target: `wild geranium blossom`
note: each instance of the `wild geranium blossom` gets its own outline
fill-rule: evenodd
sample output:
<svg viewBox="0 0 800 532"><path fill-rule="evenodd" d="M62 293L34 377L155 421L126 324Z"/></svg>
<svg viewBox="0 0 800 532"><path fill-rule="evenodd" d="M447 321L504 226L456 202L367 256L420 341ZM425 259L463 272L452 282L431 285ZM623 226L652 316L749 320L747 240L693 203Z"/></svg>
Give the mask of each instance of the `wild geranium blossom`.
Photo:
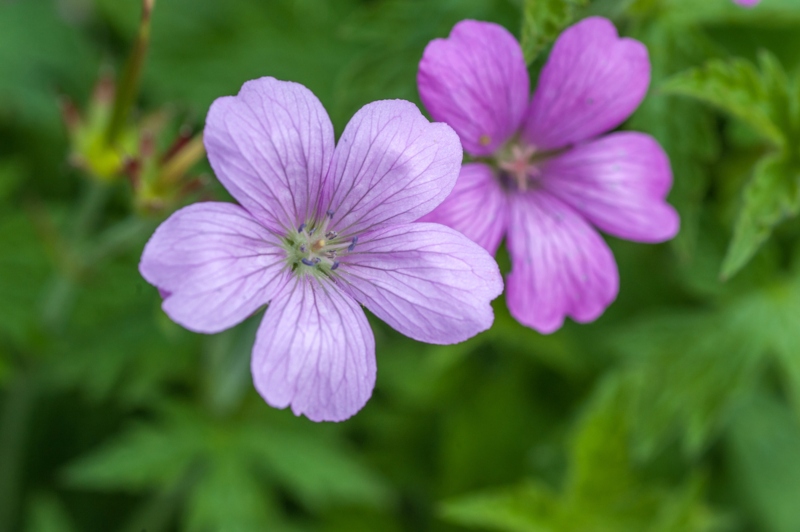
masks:
<svg viewBox="0 0 800 532"><path fill-rule="evenodd" d="M618 293L618 272L612 253L593 226L619 237L640 242L660 242L672 238L680 227L677 213L664 201L673 181L668 158L657 142L648 135L632 132L604 133L620 125L642 101L649 85L650 68L647 50L639 41L619 37L613 25L604 18L588 18L567 29L557 40L529 102L529 78L521 48L512 35L497 24L473 21L458 22L447 39L436 39L426 47L417 77L421 98L435 120L449 123L460 136L464 149L475 161L463 165L456 188L446 201L422 220L443 223L460 231L494 254L505 235L513 266L506 283L507 302L512 315L522 323L547 334L559 329L566 315L582 323L598 318Z"/></svg>
<svg viewBox="0 0 800 532"><path fill-rule="evenodd" d="M492 257L472 241L446 226L414 222L437 206L455 186L462 158L458 137L448 125L428 122L413 104L401 100L375 102L362 108L350 121L335 148L332 124L318 99L304 86L267 77L246 83L237 96L217 99L209 110L204 135L208 156L218 178L239 204L211 202L194 204L176 212L158 228L146 246L140 263L140 273L164 295L163 309L176 322L193 331L213 334L239 323L265 304L269 304L256 336L251 367L255 386L267 403L316 420L344 420L359 410L371 396L376 374L374 337L360 304L405 335L424 342L443 344L460 342L490 327L494 317L489 302L502 292L502 278Z"/></svg>

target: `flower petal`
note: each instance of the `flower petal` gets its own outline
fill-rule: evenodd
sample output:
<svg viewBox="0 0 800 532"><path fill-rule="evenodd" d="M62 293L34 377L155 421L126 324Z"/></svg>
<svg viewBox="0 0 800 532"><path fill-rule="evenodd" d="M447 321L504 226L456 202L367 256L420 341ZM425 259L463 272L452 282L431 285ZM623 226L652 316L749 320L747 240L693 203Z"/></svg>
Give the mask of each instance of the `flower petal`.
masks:
<svg viewBox="0 0 800 532"><path fill-rule="evenodd" d="M157 287L164 297L163 309L174 321L191 330L204 333L220 332L242 321L271 299L287 279L285 253L279 246L278 240L238 204L208 202L193 204L176 212L160 225L146 245L139 266L140 272L147 281Z"/></svg>
<svg viewBox="0 0 800 532"><path fill-rule="evenodd" d="M504 27L493 23L466 20L456 24L447 39L436 39L427 45L420 63L417 79L420 96L425 106L435 120L448 123L459 135L466 152L476 156L485 156L493 153L516 132L523 118L529 99L530 81L520 45Z"/></svg>
<svg viewBox="0 0 800 532"><path fill-rule="evenodd" d="M664 200L672 184L672 173L667 155L655 139L646 134L621 131L575 147L547 162L543 169L543 183L547 189L577 210L587 219L602 230L625 239L644 242L659 242L671 239L676 235L679 227L679 218L676 211Z"/></svg>
<svg viewBox="0 0 800 532"><path fill-rule="evenodd" d="M218 98L209 110L204 133L204 140L209 160L218 178L235 199L263 224L272 229L295 227L318 213L318 203L322 180L328 168L334 149L333 129L329 117L319 101L309 90L300 84L264 77L244 84L237 96Z"/></svg>
<svg viewBox="0 0 800 532"><path fill-rule="evenodd" d="M619 38L616 29L609 20L592 16L568 28L558 39L542 72L524 124L523 136L526 141L541 149L548 150L562 148L579 141L588 139L617 127L636 109L645 96L650 80L650 65L647 49L641 42L627 38Z"/></svg>
<svg viewBox="0 0 800 532"><path fill-rule="evenodd" d="M349 418L361 409L370 397L375 384L376 370L374 337L363 311L357 303L329 282L324 284L309 275L295 278L269 306L257 334L251 366L255 387L268 404L278 408L290 406L296 415L304 415L313 421L339 421Z"/></svg>
<svg viewBox="0 0 800 532"><path fill-rule="evenodd" d="M556 198L543 191L532 191L510 196L511 214L508 237L508 248L511 256L512 270L507 279L506 300L512 315L521 323L547 335L561 327L565 316L569 315L578 322L594 321L616 297L618 290L618 273L612 253L599 234L580 217L573 209Z"/></svg>
<svg viewBox="0 0 800 532"><path fill-rule="evenodd" d="M463 165L455 187L445 201L430 213L418 221L439 223L457 230L488 251L491 255L495 254L507 229L508 205L505 193L490 167L481 163L472 163Z"/></svg>
<svg viewBox="0 0 800 532"><path fill-rule="evenodd" d="M450 344L465 340L489 328L494 318L490 302L502 292L503 285L497 264L485 250L456 231L438 224L412 223L381 229L363 236L354 252L342 258L341 277L347 283L343 288L378 317L400 332L416 340L437 344Z"/></svg>
<svg viewBox="0 0 800 532"><path fill-rule="evenodd" d="M413 221L432 210L444 200L455 185L463 153L457 135L447 124L429 122L412 103L401 100L388 100L370 103L358 111L347 125L337 146L326 187L327 206L334 214L331 226L344 236L369 230L387 222L404 223Z"/></svg>

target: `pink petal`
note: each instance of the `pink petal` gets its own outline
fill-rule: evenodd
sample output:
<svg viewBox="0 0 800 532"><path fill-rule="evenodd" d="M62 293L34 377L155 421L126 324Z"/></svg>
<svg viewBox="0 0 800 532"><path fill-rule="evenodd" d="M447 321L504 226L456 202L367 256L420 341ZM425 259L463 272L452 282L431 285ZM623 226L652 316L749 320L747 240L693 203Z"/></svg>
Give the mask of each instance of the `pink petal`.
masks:
<svg viewBox="0 0 800 532"><path fill-rule="evenodd" d="M466 20L456 24L448 38L434 40L428 44L421 60L417 80L421 99L433 118L451 125L459 135L465 150L472 155L481 156L491 155L517 131L526 109L529 96L529 78L521 47L513 36L503 27L493 23Z"/></svg>
<svg viewBox="0 0 800 532"><path fill-rule="evenodd" d="M378 317L403 334L420 341L438 344L458 343L489 328L493 322L493 311L489 303L503 291L502 278L494 259L483 249L456 231L438 224L414 223L384 228L362 236L354 252L342 258L341 277L346 284L345 289Z"/></svg>
<svg viewBox="0 0 800 532"><path fill-rule="evenodd" d="M749 7L753 7L757 5L761 0L734 0L734 4L735 3L742 6Z"/></svg>
<svg viewBox="0 0 800 532"><path fill-rule="evenodd" d="M508 206L505 193L491 168L481 163L472 163L463 165L455 187L445 201L430 213L418 221L439 223L457 230L488 251L491 255L495 254L507 229Z"/></svg>
<svg viewBox="0 0 800 532"><path fill-rule="evenodd" d="M542 72L524 124L523 137L529 143L543 150L557 149L588 139L617 127L636 109L645 96L650 80L650 66L647 49L641 42L627 38L620 39L613 24L605 18L590 17L568 28L558 39Z"/></svg>
<svg viewBox="0 0 800 532"><path fill-rule="evenodd" d="M631 132L622 132L608 135L573 148L546 163L543 169L545 188L573 207L587 219L602 230L625 239L644 242L660 242L674 238L679 228L679 218L676 212L665 200L672 183L672 173L667 155L655 139L646 134Z"/></svg>
<svg viewBox="0 0 800 532"><path fill-rule="evenodd" d="M507 246L511 256L512 270L507 279L506 299L511 313L520 323L547 334L561 328L565 316L570 316L578 322L594 321L616 297L618 290L618 272L611 252L599 234L570 207L542 190L510 195L511 211Z"/></svg>
<svg viewBox="0 0 800 532"><path fill-rule="evenodd" d="M219 98L212 104L207 117L204 139L210 162L218 178L235 199L266 226L274 230L289 227L296 227L318 213L318 202L322 180L328 168L334 149L333 128L326 112L317 98L306 88L299 84L266 77L245 83L237 96Z"/></svg>
<svg viewBox="0 0 800 532"><path fill-rule="evenodd" d="M331 225L343 236L369 230L385 223L405 223L413 221L432 210L444 200L455 185L463 154L457 135L448 125L439 123L433 124L423 117L415 105L401 100L389 100L370 103L360 109L347 125L337 146L326 187L327 206L334 214Z"/></svg>
<svg viewBox="0 0 800 532"><path fill-rule="evenodd" d="M277 238L256 221L246 210L236 204L208 202L193 204L176 212L160 225L145 247L139 267L141 273L147 281L158 288L164 298L163 309L174 321L191 330L204 333L220 332L242 321L271 299L288 278L285 255Z"/></svg>
<svg viewBox="0 0 800 532"><path fill-rule="evenodd" d="M363 311L357 303L329 282L322 282L309 275L294 278L270 304L257 334L251 366L255 387L268 404L278 408L284 408L290 405L295 415L304 415L313 421L342 421L352 416L362 408L370 397L375 383L376 371L374 338Z"/></svg>

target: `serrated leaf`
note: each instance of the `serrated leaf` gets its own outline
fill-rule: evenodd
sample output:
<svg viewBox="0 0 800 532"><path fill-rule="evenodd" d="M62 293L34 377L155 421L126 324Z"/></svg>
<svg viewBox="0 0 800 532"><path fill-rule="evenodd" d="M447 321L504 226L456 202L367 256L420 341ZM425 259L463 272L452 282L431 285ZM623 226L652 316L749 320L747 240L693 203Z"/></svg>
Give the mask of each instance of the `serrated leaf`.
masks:
<svg viewBox="0 0 800 532"><path fill-rule="evenodd" d="M440 514L445 520L466 526L479 527L510 532L552 532L556 531L548 521L555 514L557 501L554 495L545 487L532 482L526 482L517 486L468 495L444 502L440 508Z"/></svg>
<svg viewBox="0 0 800 532"><path fill-rule="evenodd" d="M526 62L531 64L544 47L553 42L564 29L575 21L580 9L588 5L588 0L525 0L523 7L523 21L520 40Z"/></svg>
<svg viewBox="0 0 800 532"><path fill-rule="evenodd" d="M795 415L779 401L764 391L755 395L746 407L740 410L731 429L729 446L737 481L744 493L746 504L754 509L766 532L792 532L800 530L800 515L797 504L800 499L800 426Z"/></svg>
<svg viewBox="0 0 800 532"><path fill-rule="evenodd" d="M764 157L757 165L752 178L743 191L743 204L738 215L733 236L721 268L721 278L728 279L744 267L770 235L775 226L787 219L796 216L800 210L800 166L779 155Z"/></svg>
<svg viewBox="0 0 800 532"><path fill-rule="evenodd" d="M745 122L766 139L776 146L785 146L788 133L785 121L790 109L788 90L788 82L781 67L772 56L765 52L760 55L760 70L751 62L738 58L708 61L705 66L680 73L666 81L660 88L664 92L692 97L705 102Z"/></svg>

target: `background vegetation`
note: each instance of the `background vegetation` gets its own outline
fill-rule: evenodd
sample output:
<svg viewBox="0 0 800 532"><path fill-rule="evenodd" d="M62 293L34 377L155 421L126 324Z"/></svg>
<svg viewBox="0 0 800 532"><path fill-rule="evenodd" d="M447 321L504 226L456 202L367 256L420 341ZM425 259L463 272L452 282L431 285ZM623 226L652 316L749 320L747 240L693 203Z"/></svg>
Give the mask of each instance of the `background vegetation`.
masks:
<svg viewBox="0 0 800 532"><path fill-rule="evenodd" d="M108 83L92 96L96 80L121 73L137 38L142 0L0 0L0 532L124 531L457 531L467 527L506 531L741 531L798 532L800 525L800 221L800 1L766 0L752 11L722 0L159 0L152 15L150 49L134 111L115 126L118 142L139 158L125 162L97 138L109 121ZM339 132L358 107L375 99L404 98L419 103L414 75L425 44L465 17L495 21L521 36L535 76L560 28L589 13L611 17L623 33L647 43L653 64L653 83L646 102L624 127L653 133L669 151L676 179L670 200L682 214L682 232L671 244L648 246L608 238L620 265L621 295L601 319L590 325L569 324L547 337L516 324L499 298L495 328L459 346L437 347L414 343L374 319L379 371L374 397L357 416L341 424L319 424L267 407L252 388L248 361L258 316L225 333L209 337L186 332L160 312L160 296L136 272L141 248L157 223L183 202L226 197L201 154L184 146L185 161L170 173L161 156L176 138L199 132L212 99L237 92L243 81L265 75L302 82L321 98Z"/></svg>

